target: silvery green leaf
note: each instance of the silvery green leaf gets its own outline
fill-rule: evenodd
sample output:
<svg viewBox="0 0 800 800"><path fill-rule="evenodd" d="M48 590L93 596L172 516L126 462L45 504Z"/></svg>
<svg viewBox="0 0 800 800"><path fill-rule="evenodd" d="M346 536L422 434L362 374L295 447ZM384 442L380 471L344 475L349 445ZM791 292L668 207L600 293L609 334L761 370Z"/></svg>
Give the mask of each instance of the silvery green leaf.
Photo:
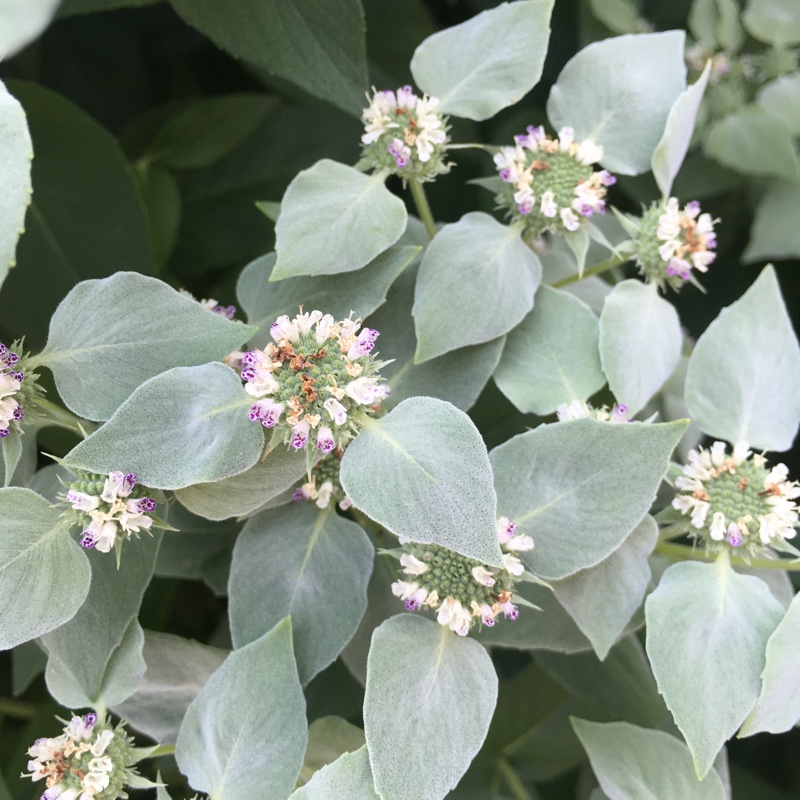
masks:
<svg viewBox="0 0 800 800"><path fill-rule="evenodd" d="M638 424L616 425L587 418L541 426L512 438L492 451L491 457L500 513L514 520L521 531L534 536L534 550L523 554L523 561L534 574L546 579L560 579L600 563L618 548L648 511L667 469L670 455L686 427L685 421L662 424Z"/></svg>
<svg viewBox="0 0 800 800"><path fill-rule="evenodd" d="M549 23L554 0L526 0L518 2L503 3L460 24L431 35L417 47L411 61L411 69L415 82L428 94L440 99L442 112L474 120L488 119L504 108L516 103L537 84L541 76L550 33Z"/></svg>
<svg viewBox="0 0 800 800"><path fill-rule="evenodd" d="M711 771L701 783L694 774L690 752L684 743L667 733L621 722L599 723L573 718L572 725L589 756L592 767L604 791L610 800L639 800L646 797L662 800L725 800L724 786L716 772Z"/></svg>
<svg viewBox="0 0 800 800"><path fill-rule="evenodd" d="M497 679L491 659L483 648L472 639L459 637L445 627L420 617L405 614L388 619L374 632L368 663L364 713L365 732L376 790L383 800L442 800L457 783L484 742L497 699Z"/></svg>
<svg viewBox="0 0 800 800"><path fill-rule="evenodd" d="M574 128L577 139L592 138L604 147L604 155L600 162L611 171L634 176L648 170L652 155L662 136L672 104L686 87L686 71L683 58L685 34L682 30L657 33L624 35L593 43L581 50L565 65L551 91L547 104L547 111L550 121L556 129L566 126ZM636 63L636 69L627 68Z"/></svg>
<svg viewBox="0 0 800 800"><path fill-rule="evenodd" d="M309 726L308 733L308 743L299 780L300 784L305 784L321 769L325 766L332 763L342 755L346 753L354 753L365 745L365 736L362 729L337 716L325 716L314 720ZM370 788L372 783L370 774Z"/></svg>
<svg viewBox="0 0 800 800"><path fill-rule="evenodd" d="M722 557L712 564L684 562L673 565L665 571L657 588L646 600L647 651L660 691L691 751L698 776L704 778L724 743L742 724L758 699L767 641L783 617L783 608L760 579L734 573L727 558Z"/></svg>
<svg viewBox="0 0 800 800"><path fill-rule="evenodd" d="M486 449L479 432L467 415L446 402L426 397L416 397L404 401L383 418L371 421L348 447L342 460L340 478L342 486L354 505L390 531L414 541L437 544L490 565L500 565L501 557L496 531L496 501Z"/></svg>
<svg viewBox="0 0 800 800"><path fill-rule="evenodd" d="M580 299L565 292L546 286L540 286L536 294L534 308L506 338L506 344L494 376L495 383L520 411L544 415L553 413L560 404L588 398L604 385L605 377L601 369L598 348L599 329L597 317Z"/></svg>
<svg viewBox="0 0 800 800"><path fill-rule="evenodd" d="M481 344L455 350L421 364L414 364L417 340L411 311L417 270L412 267L400 276L388 294L388 302L369 319L369 324L381 332L378 348L380 357L392 361L381 369L381 374L387 379L391 393L384 404L391 407L411 397L422 395L446 400L462 410L466 410L474 404L497 364L503 348L504 338Z"/></svg>
<svg viewBox="0 0 800 800"><path fill-rule="evenodd" d="M36 677L44 672L47 660L47 656L37 640L33 640L17 646L11 651L12 689L13 696L18 697L24 693Z"/></svg>
<svg viewBox="0 0 800 800"><path fill-rule="evenodd" d="M760 200L756 209L749 242L741 259L746 263L762 261L770 258L785 259L800 257L800 227L795 224L796 210L800 201L800 184L791 181L773 180L767 184L766 190Z"/></svg>
<svg viewBox="0 0 800 800"><path fill-rule="evenodd" d="M369 755L365 745L354 752L346 752L335 761L321 768L306 785L295 791L289 800L334 800L338 798L347 798L347 800L381 800L374 790Z"/></svg>
<svg viewBox="0 0 800 800"><path fill-rule="evenodd" d="M47 683L51 692L64 706L107 705L122 702L133 692L145 669L142 653L144 637L137 619L143 595L152 577L161 537L160 531L153 536L145 533L124 544L119 569L114 554L90 550L88 556L92 571L91 587L85 602L73 618L58 629L42 637L42 641L48 652ZM72 685L81 691L87 701L76 703ZM67 685L65 692L58 692L61 685Z"/></svg>
<svg viewBox="0 0 800 800"><path fill-rule="evenodd" d="M113 705L112 710L134 728L160 743L175 743L186 710L210 677L222 664L228 653L224 650L170 634L145 631L143 655L146 669L134 693L123 702Z"/></svg>
<svg viewBox="0 0 800 800"><path fill-rule="evenodd" d="M740 48L745 35L739 20L740 9L737 0L694 0L689 13L688 22L689 29L696 40L706 49L712 51L717 50L719 44L726 53L736 53Z"/></svg>
<svg viewBox="0 0 800 800"><path fill-rule="evenodd" d="M136 473L141 484L158 489L179 489L196 483L215 482L246 471L258 461L264 446L263 428L248 419L247 410L254 400L245 391L238 375L223 363L211 363L199 366L174 368L145 382L124 402L107 423L72 450L64 459L64 466L106 474L121 468Z"/></svg>
<svg viewBox="0 0 800 800"><path fill-rule="evenodd" d="M0 489L0 519L4 520L0 528L0 607L4 608L0 620L0 649L9 649L42 635L62 625L75 615L87 596L92 572L85 554L69 535L68 526L59 519L59 512L38 494L27 489L13 487Z"/></svg>
<svg viewBox="0 0 800 800"><path fill-rule="evenodd" d="M373 546L359 525L338 515L332 508L321 511L310 503L286 506L259 514L248 521L238 538L234 550L229 586L229 614L234 647L240 647L258 638L285 616L291 616L295 652L301 682L305 684L335 659L356 631L366 607L366 592L374 556Z"/></svg>
<svg viewBox="0 0 800 800"><path fill-rule="evenodd" d="M603 369L608 378L609 386L618 402L626 405L631 416L635 415L662 386L674 371L680 359L683 339L679 317L673 305L659 295L656 283L645 284L634 278L616 285L606 299L600 318L599 348Z"/></svg>
<svg viewBox="0 0 800 800"><path fill-rule="evenodd" d="M800 673L797 666L800 655L800 595L796 595L788 611L771 636L766 646L766 665L762 674L762 686L758 701L743 724L739 736L749 736L761 732L780 733L790 730L800 719Z"/></svg>
<svg viewBox="0 0 800 800"><path fill-rule="evenodd" d="M637 26L640 21L637 4L634 0L589 0L589 6L594 16L611 31L618 34L632 33L636 32Z"/></svg>
<svg viewBox="0 0 800 800"><path fill-rule="evenodd" d="M248 515L294 485L307 472L306 455L279 445L273 449L265 459L244 472L217 482L195 484L179 490L175 495L182 505L195 514L210 520L220 520Z"/></svg>
<svg viewBox="0 0 800 800"><path fill-rule="evenodd" d="M0 150L3 154L3 167L0 176L0 287L9 269L16 265L16 242L24 228L24 222L32 191L31 178L31 159L33 155L33 147L24 111L19 103L0 81ZM4 9L0 8L0 58L3 58L4 40L13 29L3 26ZM11 8L23 6L21 2L14 2Z"/></svg>
<svg viewBox="0 0 800 800"><path fill-rule="evenodd" d="M756 38L780 48L800 42L800 7L792 0L748 0L742 19L745 28Z"/></svg>
<svg viewBox="0 0 800 800"><path fill-rule="evenodd" d="M664 132L651 158L651 169L664 198L669 198L673 182L680 169L689 147L694 129L697 115L710 75L711 64L709 60L697 81L680 94L673 104L669 112Z"/></svg>
<svg viewBox="0 0 800 800"><path fill-rule="evenodd" d="M40 35L47 26L55 13L61 0L4 0L0 6L0 61L12 56Z"/></svg>
<svg viewBox="0 0 800 800"><path fill-rule="evenodd" d="M717 41L717 0L692 0L687 20L687 27L696 41L708 49L716 49Z"/></svg>
<svg viewBox="0 0 800 800"><path fill-rule="evenodd" d="M558 242L555 242L552 248L546 253L541 255L540 260L543 271L543 283L550 285L574 275L577 271L573 258L562 249L558 249ZM605 299L612 287L601 278L592 276L566 286L563 291L573 295L588 305L598 316L601 312Z"/></svg>
<svg viewBox="0 0 800 800"><path fill-rule="evenodd" d="M773 595L781 604L788 612L788 610L795 596L795 590L788 572L781 569L760 568L748 567L737 565L736 570L741 573L759 578L766 583Z"/></svg>
<svg viewBox="0 0 800 800"><path fill-rule="evenodd" d="M407 214L403 201L391 193L384 184L385 175L379 173L369 176L351 167L324 158L297 175L287 189L281 203L281 213L275 227L277 259L270 281L303 275L329 275L357 270L365 266L396 242L406 228Z"/></svg>
<svg viewBox="0 0 800 800"><path fill-rule="evenodd" d="M541 279L541 267L537 257L521 238L519 228L502 225L488 215L480 212L469 212L457 222L443 227L424 253L417 280L413 313L418 341L415 362L422 362L456 349L493 340L515 327L532 308L536 289Z"/></svg>
<svg viewBox="0 0 800 800"><path fill-rule="evenodd" d="M706 156L740 173L762 176L773 176L785 179L791 179L797 176L800 169L797 150L794 143L792 132L786 122L757 105L746 105L717 121L709 129L703 143L703 151Z"/></svg>
<svg viewBox="0 0 800 800"><path fill-rule="evenodd" d="M251 800L255 797L289 797L302 764L307 741L305 705L292 648L291 620L285 619L260 638L229 655L221 667L214 672L187 709L177 739L175 756L180 769L194 789L209 794L211 800Z"/></svg>
<svg viewBox="0 0 800 800"><path fill-rule="evenodd" d="M757 103L771 114L781 119L788 125L791 132L795 135L800 135L800 71L783 76L764 85L757 94Z"/></svg>
<svg viewBox="0 0 800 800"><path fill-rule="evenodd" d="M240 274L237 285L237 296L240 306L246 313L250 324L260 329L251 342L261 348L270 340L269 327L281 314L296 315L300 304L308 311L317 308L337 319L347 318L351 311L364 318L373 313L385 300L390 286L421 249L416 246L404 246L396 245L377 256L371 263L359 270L334 276L288 278L277 283L268 283L276 258L274 253L267 254L250 263Z"/></svg>
<svg viewBox="0 0 800 800"><path fill-rule="evenodd" d="M652 573L647 560L657 541L658 529L654 519L648 514L631 532L622 544L610 555L598 564L551 584L556 598L573 618L578 626L591 642L600 659L604 659L643 600Z"/></svg>
<svg viewBox="0 0 800 800"><path fill-rule="evenodd" d="M701 336L690 358L686 381L686 401L693 418L706 434L735 443L745 441L755 448L784 451L791 447L800 421L800 349L782 298L774 268L769 265L740 299L722 311Z"/></svg>
<svg viewBox="0 0 800 800"><path fill-rule="evenodd" d="M75 286L60 304L52 318L46 348L34 361L51 368L60 395L70 409L87 420L107 420L141 383L174 367L193 366L219 360L243 345L257 330L214 314L159 280L133 272L122 272L105 279L84 281Z"/></svg>

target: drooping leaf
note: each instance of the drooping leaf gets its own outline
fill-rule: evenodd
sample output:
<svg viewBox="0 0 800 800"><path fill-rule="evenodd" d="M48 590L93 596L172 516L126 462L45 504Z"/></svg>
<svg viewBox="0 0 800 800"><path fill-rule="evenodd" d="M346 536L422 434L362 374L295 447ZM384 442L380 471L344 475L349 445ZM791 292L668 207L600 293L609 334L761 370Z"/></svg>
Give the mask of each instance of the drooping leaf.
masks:
<svg viewBox="0 0 800 800"><path fill-rule="evenodd" d="M66 466L105 474L121 468L136 473L141 483L152 488L179 489L196 483L215 482L246 471L258 461L264 442L263 429L249 420L246 411L253 399L244 392L240 377L232 370L220 362L193 367L177 367L146 381L120 407L107 423L71 451L63 461Z"/></svg>
<svg viewBox="0 0 800 800"><path fill-rule="evenodd" d="M67 526L59 518L59 513L43 498L31 490L15 487L0 489L0 603L4 611L0 618L0 649L9 649L42 635L62 625L75 615L88 595L91 571L86 555L70 537Z"/></svg>
<svg viewBox="0 0 800 800"><path fill-rule="evenodd" d="M51 321L47 347L35 361L52 369L60 396L69 408L86 419L103 420L110 418L123 402L145 381L174 367L193 366L221 359L241 346L257 329L228 320L207 310L190 298L183 296L159 280L135 273L118 273L109 278L81 282L62 300Z"/></svg>
<svg viewBox="0 0 800 800"><path fill-rule="evenodd" d="M485 11L462 23L431 35L418 46L411 61L411 69L415 82L427 93L440 99L442 112L475 120L483 120L493 116L500 110L516 103L534 87L541 77L550 31L549 23L554 0L525 0L520 2L503 3L496 8Z"/></svg>
<svg viewBox="0 0 800 800"><path fill-rule="evenodd" d="M240 647L258 638L285 616L291 616L295 651L301 683L305 684L335 659L357 629L367 603L366 590L372 568L374 549L365 533L357 524L338 515L331 509L321 511L312 504L297 506L293 504L260 514L248 521L238 538L234 551L229 587L229 615L234 646ZM272 576L265 585L262 578L266 573Z"/></svg>
<svg viewBox="0 0 800 800"><path fill-rule="evenodd" d="M800 42L800 9L793 0L748 0L742 19L745 28L756 38L780 48Z"/></svg>
<svg viewBox="0 0 800 800"><path fill-rule="evenodd" d="M369 755L365 745L354 752L343 754L335 761L319 770L306 785L291 794L291 800L333 800L338 797L350 800L381 800L374 790Z"/></svg>
<svg viewBox="0 0 800 800"><path fill-rule="evenodd" d="M230 654L221 667L213 673L186 711L177 739L175 755L179 768L187 777L192 788L210 795L211 800L250 800L254 797L288 797L294 787L302 762L307 740L304 700L292 648L291 621L286 619L260 638Z"/></svg>
<svg viewBox="0 0 800 800"><path fill-rule="evenodd" d="M683 31L669 31L661 33L633 34L610 38L587 46L567 63L551 90L547 105L548 118L556 129L566 126L574 128L577 139L592 138L604 147L604 155L600 162L610 170L622 174L635 175L649 170L652 156L663 134L671 107L686 87L686 71L683 59L685 35ZM636 69L630 69L629 64L636 64Z"/></svg>
<svg viewBox="0 0 800 800"><path fill-rule="evenodd" d="M800 257L800 226L795 225L795 211L800 201L800 184L791 181L775 180L769 183L757 206L748 245L741 258L747 263L757 262L771 258L779 259L796 258Z"/></svg>
<svg viewBox="0 0 800 800"><path fill-rule="evenodd" d="M404 401L383 418L371 422L348 447L342 460L340 478L344 490L355 506L392 532L415 541L438 544L488 564L500 564L501 558L496 532L496 499L491 483L491 471L484 444L477 429L466 415L447 402L418 396ZM375 486L391 488L385 491L375 491Z"/></svg>
<svg viewBox="0 0 800 800"><path fill-rule="evenodd" d="M544 425L512 438L492 451L491 456L499 512L515 521L520 529L534 538L534 550L523 554L523 560L532 572L546 579L560 579L600 563L618 548L648 511L667 469L670 455L686 427L685 421L653 425L638 424L618 425L587 419Z"/></svg>
<svg viewBox="0 0 800 800"><path fill-rule="evenodd" d="M600 318L599 346L603 369L608 379L609 387L618 401L626 405L631 416L639 412L670 376L678 365L683 339L679 317L673 305L660 296L656 283L646 284L632 278L617 284L606 299Z"/></svg>
<svg viewBox="0 0 800 800"><path fill-rule="evenodd" d="M324 99L351 113L358 114L365 104L364 93L369 86L366 66L364 13L359 0L242 0L233 8L225 8L214 0L169 0L184 20L202 32L223 49L271 74L287 79L314 95Z"/></svg>
<svg viewBox="0 0 800 800"><path fill-rule="evenodd" d="M497 701L497 678L490 657L478 643L468 638L459 638L446 628L426 619L405 614L388 619L374 633L369 656L364 711L365 732L376 790L384 800L441 800L456 785L483 743Z"/></svg>
<svg viewBox="0 0 800 800"><path fill-rule="evenodd" d="M47 26L55 13L60 0L3 0L0 10L0 61L10 57L14 55L32 41L36 39Z"/></svg>
<svg viewBox="0 0 800 800"><path fill-rule="evenodd" d="M277 259L270 281L305 275L331 275L357 270L367 265L396 242L406 228L407 214L404 202L385 187L385 175L378 173L368 176L351 167L324 158L297 175L287 189L281 203L281 213L275 227Z"/></svg>
<svg viewBox="0 0 800 800"><path fill-rule="evenodd" d="M727 558L720 558L715 564L680 562L665 571L657 588L646 600L647 651L660 691L691 751L698 776L704 778L724 743L742 724L758 698L767 641L784 615L783 608L760 579L734 573Z"/></svg>
<svg viewBox="0 0 800 800"><path fill-rule="evenodd" d="M520 411L543 415L553 413L560 404L576 400L585 400L603 386L605 378L601 368L598 347L599 330L597 316L580 300L574 296L548 286L540 286L536 294L534 309L508 334L502 356L494 375L495 383Z"/></svg>
<svg viewBox="0 0 800 800"><path fill-rule="evenodd" d="M784 304L774 269L768 265L743 296L729 307L724 308L699 339L689 361L686 383L686 401L693 418L706 434L734 443L745 441L755 448L784 451L791 447L800 421L800 349Z"/></svg>
<svg viewBox="0 0 800 800"><path fill-rule="evenodd" d="M535 253L521 240L519 228L503 226L488 215L480 212L469 212L456 223L445 226L426 249L418 275L413 310L418 343L415 361L422 362L461 347L488 342L501 336L517 325L532 308L535 291L541 279L541 267Z"/></svg>

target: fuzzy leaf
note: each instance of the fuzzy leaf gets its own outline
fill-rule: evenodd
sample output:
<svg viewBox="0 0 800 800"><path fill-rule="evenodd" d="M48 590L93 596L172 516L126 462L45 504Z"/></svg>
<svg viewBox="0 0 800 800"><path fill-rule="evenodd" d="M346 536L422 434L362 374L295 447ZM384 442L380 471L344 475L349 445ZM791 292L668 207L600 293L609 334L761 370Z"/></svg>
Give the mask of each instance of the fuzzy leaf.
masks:
<svg viewBox="0 0 800 800"><path fill-rule="evenodd" d="M0 61L12 56L38 37L47 26L54 15L59 4L60 0L3 0L0 10ZM6 152L2 147L0 152Z"/></svg>
<svg viewBox="0 0 800 800"><path fill-rule="evenodd" d="M756 38L780 48L800 42L800 9L794 0L748 0L747 6L742 17L742 21L746 29Z"/></svg>
<svg viewBox="0 0 800 800"><path fill-rule="evenodd" d="M365 736L363 730L340 717L331 715L315 719L309 726L308 737L308 744L300 777L300 783L307 783L315 773L327 765L332 763L342 755L346 753L354 753L365 745ZM372 783L370 776L370 788Z"/></svg>
<svg viewBox="0 0 800 800"><path fill-rule="evenodd" d="M796 210L800 205L800 184L789 181L775 180L768 183L767 187L756 208L750 239L742 258L745 263L762 261L770 258L787 259L800 257L800 227L795 224Z"/></svg>
<svg viewBox="0 0 800 800"><path fill-rule="evenodd" d="M788 125L790 130L795 136L800 134L800 71L779 78L764 85L759 91L757 97L757 103L771 114L781 119Z"/></svg>
<svg viewBox="0 0 800 800"><path fill-rule="evenodd" d="M337 760L321 768L311 779L309 783L292 793L290 800L333 800L337 798L347 798L347 800L380 800L373 787L373 779L370 767L370 761L366 746L363 746L354 752L341 755Z"/></svg>

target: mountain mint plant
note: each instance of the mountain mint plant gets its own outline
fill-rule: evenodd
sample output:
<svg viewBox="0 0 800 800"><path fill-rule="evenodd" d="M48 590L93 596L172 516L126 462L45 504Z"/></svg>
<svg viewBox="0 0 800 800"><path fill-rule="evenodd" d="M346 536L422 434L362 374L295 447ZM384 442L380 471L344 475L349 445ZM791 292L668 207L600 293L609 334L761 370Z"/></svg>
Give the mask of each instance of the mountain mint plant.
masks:
<svg viewBox="0 0 800 800"><path fill-rule="evenodd" d="M182 800L469 800L719 800L800 796L793 759L800 716L800 572L797 433L800 422L800 348L796 334L800 190L800 4L783 0L690 0L689 4L548 0L394 4L353 0L283 3L170 0L166 3L6 0L0 42L0 341L0 389L0 651L0 798ZM65 721L56 737L36 739L56 705ZM84 52L99 31L112 46Z"/></svg>

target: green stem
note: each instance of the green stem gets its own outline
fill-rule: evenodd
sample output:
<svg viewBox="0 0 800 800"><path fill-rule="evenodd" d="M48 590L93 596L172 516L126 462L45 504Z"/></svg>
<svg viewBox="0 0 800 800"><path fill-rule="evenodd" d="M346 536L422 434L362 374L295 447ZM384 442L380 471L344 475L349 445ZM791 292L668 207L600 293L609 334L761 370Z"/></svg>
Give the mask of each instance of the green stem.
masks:
<svg viewBox="0 0 800 800"><path fill-rule="evenodd" d="M44 412L40 415L49 423L56 426L70 430L83 436L83 432L91 433L97 428L96 424L83 420L75 415L71 412L44 398L41 398L36 401L37 410Z"/></svg>
<svg viewBox="0 0 800 800"><path fill-rule="evenodd" d="M157 747L154 750L147 758L157 758L174 754L175 752L175 744L162 744Z"/></svg>
<svg viewBox="0 0 800 800"><path fill-rule="evenodd" d="M576 274L551 284L553 288L561 288L589 277L597 275L610 270L624 263L629 260L630 256L621 257L616 255L613 255L605 260L586 270L581 274Z"/></svg>
<svg viewBox="0 0 800 800"><path fill-rule="evenodd" d="M33 719L36 713L36 708L33 704L8 698L0 698L0 717L7 716L22 719Z"/></svg>
<svg viewBox="0 0 800 800"><path fill-rule="evenodd" d="M421 219L424 224L429 237L433 239L437 232L434 218L422 184L418 179L411 179L409 182L413 198Z"/></svg>
<svg viewBox="0 0 800 800"><path fill-rule="evenodd" d="M461 143L457 144L447 144L447 150L470 149L480 149L489 152L496 149L498 149L481 143Z"/></svg>
<svg viewBox="0 0 800 800"><path fill-rule="evenodd" d="M665 541L687 533L689 532L689 527L688 522L679 522L670 525L662 529L659 533L659 541Z"/></svg>
<svg viewBox="0 0 800 800"><path fill-rule="evenodd" d="M497 759L496 764L497 768L514 796L518 800L533 800L532 796L528 791L514 770L510 763L505 757L502 756Z"/></svg>
<svg viewBox="0 0 800 800"><path fill-rule="evenodd" d="M690 560L710 562L716 561L719 555L711 553L685 545L663 541L659 541L654 550L674 560ZM783 559L750 559L749 561L737 556L730 556L730 564L759 569L778 569L792 572L800 570L800 560L794 561Z"/></svg>

